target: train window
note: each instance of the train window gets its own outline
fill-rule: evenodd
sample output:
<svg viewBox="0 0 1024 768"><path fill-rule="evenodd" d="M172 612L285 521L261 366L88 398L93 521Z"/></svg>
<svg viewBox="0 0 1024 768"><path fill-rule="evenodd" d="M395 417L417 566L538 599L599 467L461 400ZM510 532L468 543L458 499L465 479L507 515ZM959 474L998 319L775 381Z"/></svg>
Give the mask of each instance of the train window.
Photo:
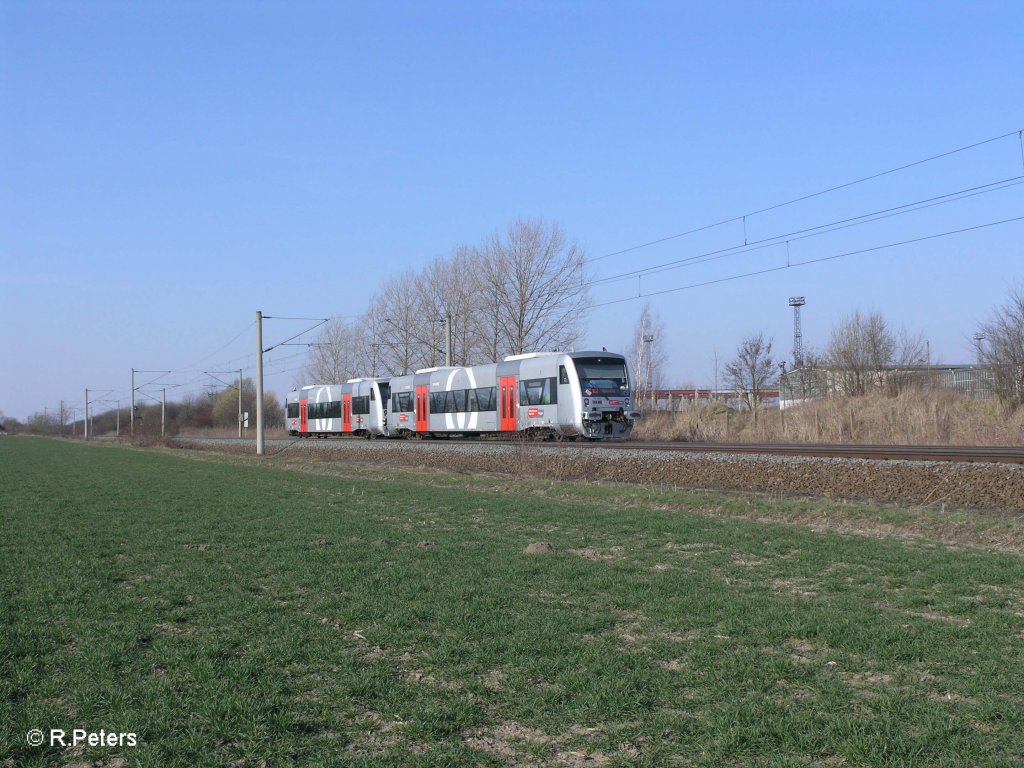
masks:
<svg viewBox="0 0 1024 768"><path fill-rule="evenodd" d="M454 400L454 412L465 412L468 410L466 406L467 397L466 390L456 390L451 393Z"/></svg>
<svg viewBox="0 0 1024 768"><path fill-rule="evenodd" d="M465 410L468 412L475 412L480 410L477 401L476 390L470 389L465 391L466 395L466 406Z"/></svg>
<svg viewBox="0 0 1024 768"><path fill-rule="evenodd" d="M527 406L548 405L557 403L557 389L554 376L550 378L521 380L519 385L520 405Z"/></svg>
<svg viewBox="0 0 1024 768"><path fill-rule="evenodd" d="M577 369L583 394L587 396L605 396L628 395L629 390L628 377L624 361L620 360L607 360L600 358L575 359Z"/></svg>
<svg viewBox="0 0 1024 768"><path fill-rule="evenodd" d="M286 408L288 418L298 418L300 414L300 407L298 402L288 402Z"/></svg>
<svg viewBox="0 0 1024 768"><path fill-rule="evenodd" d="M383 383L377 384L381 394L381 400L384 405L389 401L390 397L390 388L389 384Z"/></svg>
<svg viewBox="0 0 1024 768"><path fill-rule="evenodd" d="M375 393L375 389L371 387L369 397L371 401L375 401L376 400Z"/></svg>
<svg viewBox="0 0 1024 768"><path fill-rule="evenodd" d="M476 402L478 406L478 410L482 412L493 412L497 410L497 406L496 387L484 387L475 389Z"/></svg>
<svg viewBox="0 0 1024 768"><path fill-rule="evenodd" d="M430 395L430 413L443 413L444 411L445 392L432 392Z"/></svg>
<svg viewBox="0 0 1024 768"><path fill-rule="evenodd" d="M324 408L326 415L321 418L341 418L342 414L342 405L341 401L334 401L327 403L322 403L321 406L327 406Z"/></svg>
<svg viewBox="0 0 1024 768"><path fill-rule="evenodd" d="M414 410L414 404L413 393L409 392L403 392L393 394L393 410L396 412L410 412Z"/></svg>
<svg viewBox="0 0 1024 768"><path fill-rule="evenodd" d="M352 397L352 415L362 415L369 414L369 403L370 401L368 396Z"/></svg>
<svg viewBox="0 0 1024 768"><path fill-rule="evenodd" d="M564 365L559 365L559 383L564 384L568 384L569 380L566 368Z"/></svg>

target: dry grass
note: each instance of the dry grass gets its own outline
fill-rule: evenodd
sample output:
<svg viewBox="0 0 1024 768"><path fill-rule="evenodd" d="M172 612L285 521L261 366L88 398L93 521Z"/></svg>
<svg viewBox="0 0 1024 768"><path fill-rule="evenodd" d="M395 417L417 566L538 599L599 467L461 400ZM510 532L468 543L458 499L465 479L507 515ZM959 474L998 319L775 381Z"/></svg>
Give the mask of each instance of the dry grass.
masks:
<svg viewBox="0 0 1024 768"><path fill-rule="evenodd" d="M679 412L646 414L633 433L635 439L656 441L763 442L813 442L906 445L1020 445L1024 440L1024 407L1014 410L995 401L984 401L949 393L915 393L903 393L895 398L876 396L822 400L780 411L776 410L759 413L755 422L754 414L729 411L722 404L698 405Z"/></svg>

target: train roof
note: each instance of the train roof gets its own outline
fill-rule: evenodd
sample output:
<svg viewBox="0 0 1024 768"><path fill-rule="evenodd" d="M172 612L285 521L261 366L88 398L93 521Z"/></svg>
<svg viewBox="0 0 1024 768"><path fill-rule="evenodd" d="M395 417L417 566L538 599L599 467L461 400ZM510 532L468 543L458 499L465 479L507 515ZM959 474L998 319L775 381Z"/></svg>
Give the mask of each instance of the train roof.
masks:
<svg viewBox="0 0 1024 768"><path fill-rule="evenodd" d="M576 351L568 353L570 357L575 358L609 357L625 359L623 354L612 352L605 350L595 351L584 351Z"/></svg>

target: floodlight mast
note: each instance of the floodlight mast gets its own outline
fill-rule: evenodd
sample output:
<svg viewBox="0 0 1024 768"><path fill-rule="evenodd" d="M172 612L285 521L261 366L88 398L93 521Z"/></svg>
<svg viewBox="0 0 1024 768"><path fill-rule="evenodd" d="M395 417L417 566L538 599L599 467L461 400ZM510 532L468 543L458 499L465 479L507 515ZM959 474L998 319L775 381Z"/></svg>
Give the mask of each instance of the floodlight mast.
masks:
<svg viewBox="0 0 1024 768"><path fill-rule="evenodd" d="M802 341L802 328L801 323L800 308L806 304L805 296L797 296L789 298L789 306L793 307L794 313L794 329L793 358L794 368L802 368L804 355Z"/></svg>

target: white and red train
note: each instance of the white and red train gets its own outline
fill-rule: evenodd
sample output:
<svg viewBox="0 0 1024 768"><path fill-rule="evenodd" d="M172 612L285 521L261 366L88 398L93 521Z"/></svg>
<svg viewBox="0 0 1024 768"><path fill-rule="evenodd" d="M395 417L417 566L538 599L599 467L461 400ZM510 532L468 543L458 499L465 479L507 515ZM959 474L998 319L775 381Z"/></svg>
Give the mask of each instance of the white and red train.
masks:
<svg viewBox="0 0 1024 768"><path fill-rule="evenodd" d="M286 399L286 428L294 436L434 437L492 435L516 433L563 438L604 439L627 438L640 414L633 408L627 360L618 353L589 352L533 353L509 356L499 363L465 367L430 368L402 376L352 379L342 384L308 385L289 393Z"/></svg>

